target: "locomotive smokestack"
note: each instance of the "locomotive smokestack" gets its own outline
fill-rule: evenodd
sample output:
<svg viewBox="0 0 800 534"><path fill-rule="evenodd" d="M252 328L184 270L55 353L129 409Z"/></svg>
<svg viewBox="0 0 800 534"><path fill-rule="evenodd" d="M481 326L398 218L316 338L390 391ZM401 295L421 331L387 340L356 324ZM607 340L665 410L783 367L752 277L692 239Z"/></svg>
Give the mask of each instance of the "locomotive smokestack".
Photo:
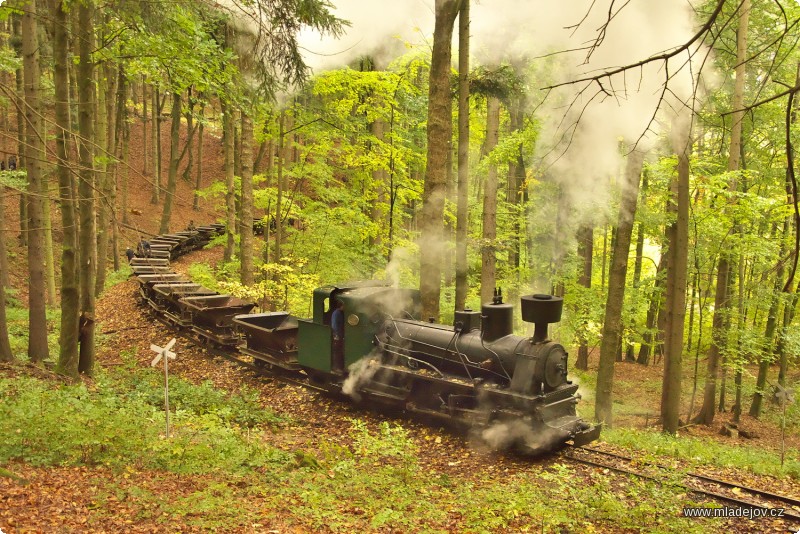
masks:
<svg viewBox="0 0 800 534"><path fill-rule="evenodd" d="M522 318L524 322L534 323L534 333L532 339L534 343L540 343L548 340L548 324L560 321L563 307L563 298L551 295L543 294L535 294L521 297Z"/></svg>

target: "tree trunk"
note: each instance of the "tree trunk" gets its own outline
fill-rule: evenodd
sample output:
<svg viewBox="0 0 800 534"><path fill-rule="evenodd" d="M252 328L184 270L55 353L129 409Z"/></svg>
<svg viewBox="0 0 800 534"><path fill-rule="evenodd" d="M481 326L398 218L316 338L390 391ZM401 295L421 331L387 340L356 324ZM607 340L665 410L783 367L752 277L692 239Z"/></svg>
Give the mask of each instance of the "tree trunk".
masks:
<svg viewBox="0 0 800 534"><path fill-rule="evenodd" d="M241 115L241 156L242 172L241 179L242 232L240 238L240 253L241 283L247 286L252 285L254 281L253 264L253 232L252 228L253 220L253 129L252 120L248 113L243 111Z"/></svg>
<svg viewBox="0 0 800 534"><path fill-rule="evenodd" d="M28 203L28 196L21 192L19 201L20 239L20 243L23 247L28 245L28 230L29 226ZM17 154L19 158L18 167L23 168L26 166L25 161L25 138L26 127L25 125L25 113L17 112ZM15 76L17 107L18 110L25 109L24 92L24 79L23 68L18 68L15 72ZM21 16L14 16L12 25L15 37L22 39L21 20Z"/></svg>
<svg viewBox="0 0 800 534"><path fill-rule="evenodd" d="M673 190L676 197L676 220L669 228L669 266L666 290L666 305L667 327L665 334L665 362L664 369L661 408L663 431L675 435L679 426L682 368L683 338L686 307L686 298L688 274L689 218L689 202L690 178L689 159L691 147L689 125L676 127L685 129L676 144L676 151L678 155L677 181Z"/></svg>
<svg viewBox="0 0 800 534"><path fill-rule="evenodd" d="M95 207L94 202L95 192L94 149L96 142L93 117L94 111L94 65L91 55L94 51L93 7L89 2L78 6L78 17L79 27L76 37L79 42L78 90L79 96L79 131L82 141L79 146L80 168L79 174L80 178L78 187L80 218L80 278L81 300L80 337L80 351L79 372L92 375L95 356L95 303L94 284L96 273L95 227Z"/></svg>
<svg viewBox="0 0 800 534"><path fill-rule="evenodd" d="M159 233L163 234L169 232L172 206L176 190L177 184L178 165L181 116L181 94L173 91L172 98L171 123L170 138L170 157L168 171L168 179L165 199L163 207Z"/></svg>
<svg viewBox="0 0 800 534"><path fill-rule="evenodd" d="M226 179L226 209L227 221L226 225L227 241L224 253L224 261L227 262L233 261L235 244L236 220L235 189L234 170L234 111L230 104L225 103L223 107L224 166Z"/></svg>
<svg viewBox="0 0 800 534"><path fill-rule="evenodd" d="M770 365L774 359L775 334L777 329L778 315L780 310L781 290L784 285L783 275L784 271L784 262L780 261L775 276L775 286L769 309L759 361L759 368L756 383L756 388L749 412L750 417L759 418L761 414L762 403L767 383L767 376ZM784 222L779 257L783 257L785 253L785 246L786 240L789 235L789 220L785 218Z"/></svg>
<svg viewBox="0 0 800 534"><path fill-rule="evenodd" d="M497 207L498 172L497 165L489 164L487 173L484 191L483 208L481 257L482 261L481 278L481 303L491 302L496 286L496 235L497 227L496 223ZM497 145L499 140L500 100L496 97L490 95L487 99L487 111L486 134L484 145L484 153L487 158Z"/></svg>
<svg viewBox="0 0 800 534"><path fill-rule="evenodd" d="M14 360L14 355L10 346L6 314L5 283L6 274L4 271L0 277L0 361L5 362L9 362ZM5 186L0 185L0 226L0 256L0 263L5 266L6 250L5 241L6 229L4 226L6 221L4 214Z"/></svg>
<svg viewBox="0 0 800 534"><path fill-rule="evenodd" d="M282 110L279 117L279 141L277 151L277 176L276 183L277 189L276 204L275 227L275 252L274 261L279 264L281 260L282 233L282 219L281 215L283 190L283 170L285 162L284 133L286 116L285 111ZM264 232L269 232L269 222Z"/></svg>
<svg viewBox="0 0 800 534"><path fill-rule="evenodd" d="M151 204L158 204L161 194L161 154L160 131L160 118L159 91L157 87L153 85L152 92L152 123L151 127L152 141L152 168L153 194L151 200Z"/></svg>
<svg viewBox="0 0 800 534"><path fill-rule="evenodd" d="M99 296L104 289L106 277L109 236L109 200L108 195L110 179L107 170L108 155L107 150L110 130L108 120L108 107L107 102L111 97L112 93L106 64L101 64L94 70L97 77L96 109L95 107L97 150L98 157L96 162L97 170L96 179L98 196L96 229L97 227L97 270L95 284L95 295Z"/></svg>
<svg viewBox="0 0 800 534"><path fill-rule="evenodd" d="M25 157L28 181L28 211L29 225L28 230L29 334L28 354L31 362L38 363L48 358L47 329L45 295L45 237L43 229L43 201L41 195L44 190L41 163L45 159L41 136L40 73L37 33L37 8L35 0L28 0L22 18L22 43L26 128L25 138L26 142Z"/></svg>
<svg viewBox="0 0 800 534"><path fill-rule="evenodd" d="M147 92L147 84L145 81L143 75L142 80L142 103L143 107L142 120L142 142L143 146L142 167L142 174L147 176L148 171L151 167L148 166L148 144L147 140L148 136L148 102L149 96Z"/></svg>
<svg viewBox="0 0 800 534"><path fill-rule="evenodd" d="M633 222L637 204L640 179L643 165L644 153L634 149L628 156L625 177L620 204L616 237L612 253L605 316L600 353L600 362L598 371L595 418L599 422L604 422L611 427L612 421L613 379L615 358L621 344L621 317L624 298L625 285Z"/></svg>
<svg viewBox="0 0 800 534"><path fill-rule="evenodd" d="M61 260L61 317L59 343L59 359L56 369L59 373L74 378L78 378L80 297L78 266L78 242L76 200L73 194L73 181L71 172L72 154L70 143L71 118L70 114L68 36L67 32L68 18L61 0L51 0L50 10L53 21L53 48L55 103L57 169L63 233Z"/></svg>
<svg viewBox="0 0 800 534"><path fill-rule="evenodd" d="M199 211L199 202L200 198L199 193L202 187L203 152L204 132L204 105L201 105L198 129L197 156L198 163L197 168L193 202L193 208L195 211Z"/></svg>
<svg viewBox="0 0 800 534"><path fill-rule="evenodd" d="M181 162L185 153L188 157L187 164L183 172L182 177L184 181L191 183L191 176L194 163L193 157L194 155L193 150L194 136L196 127L194 124L194 111L195 99L192 93L192 89L191 86L188 90L187 100L188 102L188 109L185 115L187 124L187 140L181 155Z"/></svg>
<svg viewBox="0 0 800 534"><path fill-rule="evenodd" d="M119 65L116 73L115 98L109 102L108 110L109 122L109 132L108 151L110 159L108 170L110 179L108 193L110 213L109 222L111 229L111 255L114 271L118 271L120 267L120 257L118 243L119 218L118 214L117 197L119 185L119 172L121 156L120 148L122 141L124 127L123 122L125 117L127 105L127 80L123 65Z"/></svg>
<svg viewBox="0 0 800 534"><path fill-rule="evenodd" d="M466 298L468 290L468 273L467 246L469 215L469 141L470 130L469 119L470 115L469 104L470 100L469 81L469 50L470 0L462 0L461 10L459 14L458 99L458 154L457 211L455 253L455 311L463 310L466 304Z"/></svg>
<svg viewBox="0 0 800 534"><path fill-rule="evenodd" d="M442 259L444 232L443 212L447 185L447 163L451 145L452 131L452 104L450 94L451 43L454 23L460 9L461 0L435 0L435 22L429 88L429 99L427 123L427 163L420 217L420 293L423 318L438 318L441 287Z"/></svg>
<svg viewBox="0 0 800 534"><path fill-rule="evenodd" d="M593 226L588 223L579 228L577 236L578 244L578 255L582 263L582 270L579 277L578 284L586 289L587 296L588 298L588 291L591 287L592 279L594 232ZM578 355L575 365L577 369L588 370L588 359L589 355L586 331L588 327L588 321L584 321L582 329L578 333L579 344ZM588 306L583 303L581 313L584 315L588 313Z"/></svg>
<svg viewBox="0 0 800 534"><path fill-rule="evenodd" d="M122 163L120 170L119 186L121 189L121 202L122 220L123 224L129 224L128 213L128 191L129 177L130 159L129 155L130 139L130 125L127 119L128 115L127 110L127 106L123 106L123 114L120 118L122 127L121 152L121 157Z"/></svg>
<svg viewBox="0 0 800 534"><path fill-rule="evenodd" d="M720 360L728 329L730 301L728 290L730 271L730 260L727 253L723 251L718 263L717 287L715 296L714 315L712 323L712 342L709 350L703 404L694 422L708 425L712 423L715 415L716 385L721 369ZM737 53L734 92L732 102L732 125L727 171L739 171L742 137L742 123L744 116L744 98L747 37L750 9L750 0L743 0L739 12L739 21L737 33ZM732 192L737 189L735 180L728 186Z"/></svg>

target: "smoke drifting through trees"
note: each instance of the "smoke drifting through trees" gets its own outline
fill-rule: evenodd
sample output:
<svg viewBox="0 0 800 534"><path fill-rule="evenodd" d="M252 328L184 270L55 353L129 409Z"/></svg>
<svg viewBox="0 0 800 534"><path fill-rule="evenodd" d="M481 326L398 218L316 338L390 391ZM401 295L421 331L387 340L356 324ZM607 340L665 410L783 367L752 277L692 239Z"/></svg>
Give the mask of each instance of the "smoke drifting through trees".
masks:
<svg viewBox="0 0 800 534"><path fill-rule="evenodd" d="M573 206L606 204L608 177L618 172L620 165L619 137L628 142L648 142L662 125L650 122L663 95L666 99L667 112L677 111L692 93L694 84L687 68L677 72L690 59L684 53L669 64L671 94L662 95L665 72L663 63L654 63L627 74L619 74L606 86L567 85L548 92L540 88L598 73L600 69L622 66L672 48L688 40L697 26L690 4L677 0L652 3L640 0L614 6L610 17L608 2L581 1L567 9L555 9L552 4L543 0L494 0L473 3L470 28L472 54L479 64L491 66L506 62L532 62L528 87L536 114L543 122L543 132L539 139L536 154L526 154L529 164L538 161L552 179L563 184L568 203ZM367 0L341 0L336 2L335 14L352 22L342 40L323 38L306 31L300 41L306 52L306 60L316 71L343 66L361 55L378 55L387 63L386 55L403 49L403 42L428 47L434 19L433 0L419 0L391 3L378 3Z"/></svg>

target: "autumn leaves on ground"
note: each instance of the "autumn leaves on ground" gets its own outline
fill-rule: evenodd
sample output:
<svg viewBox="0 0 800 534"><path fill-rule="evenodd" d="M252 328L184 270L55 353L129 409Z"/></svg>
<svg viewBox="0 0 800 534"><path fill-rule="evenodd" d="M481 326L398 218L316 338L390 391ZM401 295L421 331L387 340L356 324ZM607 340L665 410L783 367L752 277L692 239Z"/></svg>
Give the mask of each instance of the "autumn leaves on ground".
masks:
<svg viewBox="0 0 800 534"><path fill-rule="evenodd" d="M8 460L0 471L0 527L5 532L225 532L484 531L636 531L642 528L665 531L759 531L787 529L782 521L692 520L681 518L681 507L698 503L680 487L649 482L569 462L556 455L537 460L484 451L469 440L410 420L388 418L334 398L252 372L205 353L186 338L156 321L136 301L136 281L126 279L107 289L98 303L102 341L96 378L72 386L50 371L24 365L0 367L0 432L8 438L0 450ZM690 454L675 441L645 427L657 404L658 366L622 365L618 375L620 398L633 399L617 406L623 428L606 434L611 442L599 446L671 464L675 470L694 470L796 496L797 459L793 457L782 471L776 453L780 443L775 425L752 420L745 424L756 436L745 444L693 426L682 432L682 440L695 450ZM162 344L177 335L177 360L171 363L171 438L165 438L162 371L151 367L150 343ZM219 262L221 246L192 253L172 264L181 273L194 264ZM591 413L591 386L587 385L582 413ZM797 450L796 436L787 444Z"/></svg>

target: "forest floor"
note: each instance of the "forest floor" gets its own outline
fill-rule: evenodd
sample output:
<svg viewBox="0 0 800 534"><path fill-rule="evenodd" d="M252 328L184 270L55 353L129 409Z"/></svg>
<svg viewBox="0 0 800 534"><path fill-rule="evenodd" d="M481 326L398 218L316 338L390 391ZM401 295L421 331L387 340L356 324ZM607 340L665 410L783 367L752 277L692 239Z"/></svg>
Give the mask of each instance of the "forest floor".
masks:
<svg viewBox="0 0 800 534"><path fill-rule="evenodd" d="M419 452L420 470L427 477L445 477L481 492L488 483L502 487L504 481L538 477L537 473L557 472L570 462L559 454L534 460L483 450L466 438L408 420L395 420L314 391L261 376L228 361L212 357L185 338L178 336L176 361L170 364L171 375L199 384L210 380L216 387L229 392L256 390L263 406L292 422L271 430L263 438L273 447L305 457L325 458L332 448L351 448L353 419L361 420L376 434L382 422L389 421L403 425ZM100 466L39 467L14 461L6 466L18 479L0 477L0 528L5 532L147 532L202 531L211 529L201 507L194 516L175 511L168 503L195 499L199 488L215 487L220 478L212 475L188 475L136 469L116 470ZM125 365L131 354L140 367L148 368L152 359L151 342L161 346L177 333L156 321L135 301L137 283L130 279L107 290L98 303L99 331L105 340L97 362L106 370ZM427 524L422 516L418 528L371 528L358 508L340 510L347 527L322 526L298 515L291 501L278 507L267 497L244 493L233 488L240 501L226 504L241 510L243 520L215 526L214 530L245 532L281 532L346 531L351 528L381 531L488 531L455 515L448 525ZM660 367L619 364L615 378L619 426L647 427L654 424L658 401L653 384L660 380ZM704 465L703 473L800 498L796 479L757 475L746 469ZM711 523L698 523L688 531L767 532L793 532L798 526L776 520L719 519ZM615 491L631 492L632 478L571 463L565 487L596 485L598 474ZM745 417L741 425L753 433L745 446L773 450L780 446L776 424ZM681 430L681 435L734 444L735 439L717 434L722 421L712 427L691 426ZM185 272L191 262L216 263L222 254L219 248L196 252L173 263L177 271ZM680 528L669 522L680 510L654 510L653 530L672 531ZM597 520L590 521L596 532L633 532L639 530L616 525L599 510ZM29 367L0 368L0 377L31 372ZM696 463L672 458L674 469L698 470ZM540 525L521 522L512 531L540 530ZM795 432L787 437L788 445L797 449L800 439ZM592 410L590 394L581 411L588 417ZM601 442L596 445L611 450L625 450Z"/></svg>
<svg viewBox="0 0 800 534"><path fill-rule="evenodd" d="M401 424L418 454L419 464L414 473L430 480L452 480L452 486L477 495L488 495L484 515L476 519L460 508L460 503L446 502L435 494L415 497L449 509L444 520L380 527L362 508L344 503L334 506L338 518L313 518L308 497L278 478L254 482L255 492L242 479L222 474L188 475L131 466L122 470L99 465L40 466L16 460L0 467L0 533L35 532L198 532L210 530L243 532L380 531L497 531L492 500L514 501L511 489L524 483L550 485L563 494L563 501L541 504L555 512L577 506L570 499L596 499L574 513L592 515L575 519L575 529L603 532L669 531L794 532L799 526L776 520L748 521L737 519L676 523L681 512L674 502L688 502L685 496L659 503L656 487L643 488L630 477L574 463L560 455L531 459L484 450L467 438L411 421L377 414L320 393L258 375L221 358L215 358L178 335L177 360L170 364L171 374L197 384L209 381L225 392L257 391L260 404L289 422L273 427L260 438L271 446L295 455L321 459L323 478L339 478L323 461L335 452L352 450L353 420L363 421L371 432L378 434L383 423ZM177 333L155 321L135 300L136 282L129 280L109 288L98 301L99 329L103 344L97 360L106 373L129 364L132 358L140 369L148 369L153 357L149 344L163 345ZM644 366L622 362L615 369L616 428L656 429L662 366ZM738 426L750 436L747 440L718 434L730 415L724 413L712 427L693 425L682 427L680 437L774 452L781 448L781 434L774 407L768 407L771 416L756 420L745 415ZM150 204L152 177L139 171L129 187L129 226L120 232L120 254L143 233L157 233L161 211ZM710 464L699 467L707 474L799 498L797 478L759 475L748 469ZM192 184L179 180L171 229L184 228L190 219L202 224L214 219L218 210L215 199L202 199L200 212L192 210ZM12 285L20 302L26 303L24 249L15 238L10 243ZM525 508L503 518L504 531L553 531L545 527L547 512L535 523ZM219 140L206 130L204 186L222 174ZM62 379L40 368L20 365L0 367L0 379L30 375L58 384ZM578 375L587 385L580 411L589 420L593 413L592 377L598 361L593 353L589 372ZM222 249L200 250L173 263L176 270L185 271L191 262L218 262ZM652 520L635 527L621 519L630 505L632 513L645 513L629 499L646 501L650 496ZM19 228L18 195L6 194L4 228L14 235ZM132 128L131 161L143 160L141 127ZM674 470L698 470L698 462L692 458L670 458ZM786 447L800 450L800 434L795 427L786 435ZM603 443L603 436L596 446L633 455L642 453ZM686 363L684 391L693 380L692 364ZM622 510L605 510L615 499ZM791 378L796 384L800 377L796 370ZM688 411L689 398L685 398L683 414ZM598 493L580 493L594 486ZM554 531L567 532L572 529L561 526Z"/></svg>

